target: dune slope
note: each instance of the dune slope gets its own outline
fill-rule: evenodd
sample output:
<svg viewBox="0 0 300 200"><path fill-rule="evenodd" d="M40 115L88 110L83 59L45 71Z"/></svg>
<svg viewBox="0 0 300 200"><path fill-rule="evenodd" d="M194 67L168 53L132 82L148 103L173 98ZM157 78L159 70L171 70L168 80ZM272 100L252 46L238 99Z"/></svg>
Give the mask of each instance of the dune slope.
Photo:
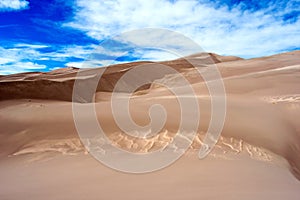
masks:
<svg viewBox="0 0 300 200"><path fill-rule="evenodd" d="M150 78L153 82L138 88L130 99L130 113L134 121L142 126L150 122L148 112L151 105L160 104L166 109L167 121L157 136L145 139L139 139L125 134L115 122L111 106L112 93L119 79L133 68L141 65L156 64L152 62L140 62L121 64L98 69L85 69L87 76L77 76L79 69L75 68L61 69L45 73L37 72L0 76L0 199L115 199L119 198L126 199L200 199L298 199L300 194L300 86L300 50L266 57L247 60L232 56L222 56L211 53L194 54L187 58L200 68L196 69L188 62L184 58L157 63L169 66L174 69L173 73L155 73L155 78ZM75 103L82 106L93 104L96 109L97 119L109 138L115 146L134 153L145 153L162 148L171 143L180 121L180 106L176 97L162 84L167 83L182 90L184 95L190 85L195 91L200 113L200 124L193 142L187 152L177 161L168 167L156 172L138 175L122 173L106 167L91 156L83 145L78 135L72 111L72 98L75 79L87 81L96 78L91 75L104 72L96 88L93 102L86 101L84 96L78 97L81 101ZM202 160L198 160L197 153L201 146L209 124L211 115L211 97L203 77L199 76L199 71L210 75L214 63L222 76L227 98L225 123L220 139L209 156ZM123 82L115 94L117 98L124 98L134 82ZM180 84L179 79L183 75L189 82L188 86ZM104 154L108 145L102 143L97 145ZM180 146L174 146L174 151L180 150ZM136 80L145 78L136 76ZM185 98L191 98L188 94ZM218 99L218 94L214 94Z"/></svg>

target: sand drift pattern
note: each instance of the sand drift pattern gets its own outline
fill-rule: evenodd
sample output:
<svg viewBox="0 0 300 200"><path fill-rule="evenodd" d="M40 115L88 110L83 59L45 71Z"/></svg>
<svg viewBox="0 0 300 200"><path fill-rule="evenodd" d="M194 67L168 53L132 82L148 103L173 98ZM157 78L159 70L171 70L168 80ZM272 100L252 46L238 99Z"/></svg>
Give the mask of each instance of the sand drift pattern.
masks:
<svg viewBox="0 0 300 200"><path fill-rule="evenodd" d="M200 109L198 105L198 95L188 80L180 73L174 69L166 65L149 63L139 65L127 71L117 82L114 88L111 99L111 107L106 111L99 112L109 112L110 108L115 122L121 131L132 137L146 139L153 137L163 130L168 118L166 110L162 105L156 104L152 105L149 109L149 114L150 123L145 126L141 126L135 123L130 112L130 101L135 91L148 84L151 84L160 77L170 74L177 74L176 86L170 82L156 82L169 90L177 99L179 106L180 114L180 119L176 126L178 128L171 142L170 142L159 151L155 151L139 153L126 151L112 144L108 147L104 149L105 154L96 152L100 144L94 144L94 147L88 142L100 137L108 143L109 140L101 126L97 118L94 104L94 100L97 87L105 69L93 70L80 70L77 75L79 77L92 77L88 80L76 79L73 91L73 114L77 131L83 143L94 157L104 164L114 169L125 172L136 173L142 173L154 171L165 167L169 165L179 158L191 145L198 130L200 119ZM205 81L211 97L211 118L206 136L199 152L199 157L204 158L210 152L212 148L217 142L224 124L226 107L226 96L222 80L218 70L214 64L214 60L204 63L200 63L186 57L186 61L192 65L199 72L199 76ZM135 44L134 48L153 49L157 49L169 52L181 57L191 54L191 52L202 52L202 49L194 42L190 39L178 33L163 29L139 29L118 35L114 39L130 44ZM97 55L101 49L101 46L84 63L85 67L92 67L91 63L98 63L102 61L97 60ZM205 66L209 65L213 72L208 74L202 72L199 68ZM180 146L181 151L174 151L173 146ZM106 46L105 43L110 41L104 41L101 45ZM184 136L188 140L182 140ZM122 160L117 158L121 155ZM126 54L128 50L123 53Z"/></svg>

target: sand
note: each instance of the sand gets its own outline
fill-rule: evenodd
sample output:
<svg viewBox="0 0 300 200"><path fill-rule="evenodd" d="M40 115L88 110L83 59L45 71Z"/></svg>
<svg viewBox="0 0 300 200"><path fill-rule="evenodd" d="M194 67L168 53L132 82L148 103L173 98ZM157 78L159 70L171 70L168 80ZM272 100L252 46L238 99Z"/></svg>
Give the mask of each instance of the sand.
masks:
<svg viewBox="0 0 300 200"><path fill-rule="evenodd" d="M135 66L151 62L121 64L108 67L96 89L94 103L76 103L83 106L94 104L99 122L114 145L127 151L135 153L147 153L167 146L171 142L180 120L180 111L178 102L173 94L160 83L168 83L185 91L189 89L184 85L180 85L179 76L184 75L196 92L201 120L193 143L182 157L170 166L158 171L142 174L129 174L110 169L91 156L83 145L75 126L71 102L74 82L79 69L75 68L60 69L47 73L25 73L0 77L0 199L207 199L299 199L300 191L300 111L300 51L295 51L267 57L246 60L232 56L225 57L215 54L194 54L190 58L204 66L200 69L209 74L212 68L208 56L215 62L223 78L227 99L225 124L217 144L205 159L200 160L197 155L208 127L211 111L210 97L205 82L184 59L162 62L179 72L169 74L157 73L155 82L139 88L130 99L130 110L133 120L141 126L149 123L148 108L154 104L163 105L168 116L165 124L157 136L145 139L138 139L124 134L115 122L110 108L112 92L118 79ZM115 94L118 99L126 97L126 90L134 85L123 83L122 87ZM80 76L84 80L89 80L90 76ZM99 144L100 149L105 153L106 149ZM174 151L180 150L180 146L174 146ZM88 69L94 73L100 69Z"/></svg>

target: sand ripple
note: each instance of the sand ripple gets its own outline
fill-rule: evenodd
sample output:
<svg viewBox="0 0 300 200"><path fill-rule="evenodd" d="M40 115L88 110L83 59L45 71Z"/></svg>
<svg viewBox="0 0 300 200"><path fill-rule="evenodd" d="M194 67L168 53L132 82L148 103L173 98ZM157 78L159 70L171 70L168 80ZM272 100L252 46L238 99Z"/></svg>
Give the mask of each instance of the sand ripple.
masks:
<svg viewBox="0 0 300 200"><path fill-rule="evenodd" d="M28 143L12 154L12 156L18 156L26 154L56 153L64 155L76 155L83 152L87 153L87 151L95 151L104 154L111 144L121 149L134 153L144 153L156 151L161 151L169 145L175 152L184 150L179 146L172 144L174 133L170 133L166 130L151 138L147 139L136 138L122 133L114 133L109 136L111 143L109 143L102 138L97 138L86 140L84 144L87 144L87 149L82 145L80 139L76 138L48 140L44 140ZM214 149L209 156L220 158L226 158L226 155L242 154L240 153L246 154L253 159L264 161L272 161L272 153L262 148L251 145L240 139L220 137L220 138ZM193 150L198 150L203 145L204 133L201 133L196 135L190 147ZM186 136L181 136L182 141L191 139L187 133Z"/></svg>

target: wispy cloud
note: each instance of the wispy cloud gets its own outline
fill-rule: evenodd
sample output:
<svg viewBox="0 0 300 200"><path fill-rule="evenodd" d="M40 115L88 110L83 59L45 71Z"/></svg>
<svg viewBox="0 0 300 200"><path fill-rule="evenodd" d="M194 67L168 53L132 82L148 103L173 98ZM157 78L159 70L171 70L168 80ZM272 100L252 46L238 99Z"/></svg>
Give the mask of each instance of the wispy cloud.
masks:
<svg viewBox="0 0 300 200"><path fill-rule="evenodd" d="M41 71L49 70L53 69L57 67L62 67L67 66L66 63L76 60L78 65L87 58L94 50L95 46L64 46L59 48L51 49L51 51L48 50L49 46L45 45L27 44L19 43L21 44L15 44L12 46L4 48L5 47L0 47L0 74L7 74L20 72ZM62 64L57 66L57 63ZM80 60L81 62L77 62Z"/></svg>
<svg viewBox="0 0 300 200"><path fill-rule="evenodd" d="M23 12L6 12L23 10L29 8L29 0L0 0L1 29L0 64L0 74L5 74L30 71L47 71L65 66L86 67L102 66L111 64L141 60L165 60L174 59L183 54L173 54L171 49L182 48L184 41L174 35L166 35L164 31L148 32L141 34L124 34L121 38L117 35L133 30L147 28L159 28L163 30L170 30L184 35L196 42L206 51L227 55L236 55L246 58L264 56L300 48L300 0L264 0L258 1L214 0L153 0L149 1L139 0L108 0L104 1L92 0L88 1L84 0L67 1L61 0L49 1L30 1L30 9ZM188 47L183 51L187 54L195 53L203 49ZM160 43L161 49L151 48L156 42ZM145 40L145 34L149 40Z"/></svg>
<svg viewBox="0 0 300 200"><path fill-rule="evenodd" d="M27 51L24 51L24 49L12 48L8 49L0 47L0 74L9 74L21 72L26 72L46 69L46 66L35 63L35 61L29 61L31 57L32 59L33 60L41 55L35 50L33 49L27 49Z"/></svg>
<svg viewBox="0 0 300 200"><path fill-rule="evenodd" d="M10 11L23 10L29 8L29 2L25 0L1 0L0 3L0 12Z"/></svg>
<svg viewBox="0 0 300 200"><path fill-rule="evenodd" d="M136 1L126 0L91 1L77 0L75 15L73 21L67 23L67 25L85 32L90 36L98 40L102 40L120 33L135 29L148 27L161 28L165 28L179 32L189 37L194 40L206 50L222 54L227 54L238 55L244 57L252 57L272 54L300 47L300 28L299 3L297 0L285 1L262 1L265 5L261 4L259 8L247 8L247 3L234 4L229 6L228 4L221 4L220 1L194 0L180 0L176 1L160 0L145 1L141 0Z"/></svg>
<svg viewBox="0 0 300 200"><path fill-rule="evenodd" d="M36 49L47 48L48 46L47 45L43 45L31 44L22 43L18 43L14 45L15 47L20 48L29 48Z"/></svg>
<svg viewBox="0 0 300 200"><path fill-rule="evenodd" d="M36 63L32 62L17 62L10 65L4 65L6 66L0 65L0 74L11 74L23 72L40 71L42 71L46 69L48 67L45 65L40 65Z"/></svg>
<svg viewBox="0 0 300 200"><path fill-rule="evenodd" d="M32 62L15 62L7 65L4 65L0 64L0 74L4 75L6 74L10 74L24 72L38 71L42 71L48 67L46 65L42 65Z"/></svg>

